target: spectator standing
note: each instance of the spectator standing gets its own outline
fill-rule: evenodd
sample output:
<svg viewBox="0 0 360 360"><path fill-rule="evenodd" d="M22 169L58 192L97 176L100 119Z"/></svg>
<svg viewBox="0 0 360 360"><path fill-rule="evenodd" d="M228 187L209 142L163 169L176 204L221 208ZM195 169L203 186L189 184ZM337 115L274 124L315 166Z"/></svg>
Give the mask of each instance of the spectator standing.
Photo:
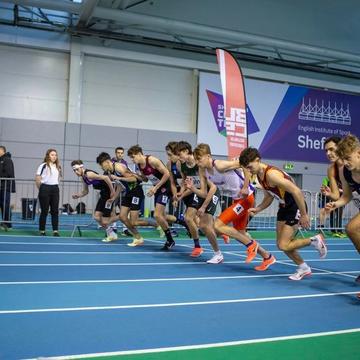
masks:
<svg viewBox="0 0 360 360"><path fill-rule="evenodd" d="M41 211L39 222L39 227L40 235L46 236L46 221L50 207L51 218L52 220L53 236L59 236L58 228L59 218L59 180L61 176L61 168L58 157L57 151L54 149L48 149L43 162L37 169L35 181L39 191L39 200Z"/></svg>
<svg viewBox="0 0 360 360"><path fill-rule="evenodd" d="M11 154L7 152L5 146L0 145L0 178L9 180L0 180L0 208L2 215L2 222L1 226L6 230L12 227L11 221L11 214L10 203L11 193L15 191L15 182L13 179L15 178L13 162L11 158Z"/></svg>

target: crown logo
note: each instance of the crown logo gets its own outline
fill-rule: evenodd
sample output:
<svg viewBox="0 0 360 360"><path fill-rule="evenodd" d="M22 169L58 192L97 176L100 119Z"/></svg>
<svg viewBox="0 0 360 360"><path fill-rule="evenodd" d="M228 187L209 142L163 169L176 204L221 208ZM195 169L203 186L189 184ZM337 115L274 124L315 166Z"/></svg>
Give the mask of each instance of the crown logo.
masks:
<svg viewBox="0 0 360 360"><path fill-rule="evenodd" d="M309 98L308 104L305 104L305 101L303 97L301 108L297 117L301 120L307 120L334 124L345 125L351 125L351 118L350 111L348 103L345 110L342 102L340 106L335 102L333 106L329 101L327 107L322 100L321 106L319 106L317 100L316 100L314 105L311 104L311 99Z"/></svg>

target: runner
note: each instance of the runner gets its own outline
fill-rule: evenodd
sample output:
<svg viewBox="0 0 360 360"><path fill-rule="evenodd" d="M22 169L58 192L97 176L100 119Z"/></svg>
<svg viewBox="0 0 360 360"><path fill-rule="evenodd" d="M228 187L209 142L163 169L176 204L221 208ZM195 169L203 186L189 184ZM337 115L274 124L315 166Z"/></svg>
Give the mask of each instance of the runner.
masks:
<svg viewBox="0 0 360 360"><path fill-rule="evenodd" d="M142 148L138 145L133 145L128 151L128 155L138 167L141 174L141 178L144 182L150 180L153 186L148 190L147 195L149 197L154 195L155 206L154 217L158 225L160 225L164 232L167 239L162 249L166 251L174 247L175 243L172 237L167 220L166 219L165 208L171 195L170 183L169 179L171 175L165 165L157 158L151 155L144 155Z"/></svg>
<svg viewBox="0 0 360 360"><path fill-rule="evenodd" d="M312 245L319 251L321 259L325 257L327 253L327 248L323 236L320 234L310 238L300 239L295 239L294 236L298 228L298 223L304 228L310 227L310 222L305 201L302 192L295 184L292 178L287 174L281 170L273 166L261 162L261 156L257 149L249 147L243 150L239 159L240 164L252 174L256 174L259 182L265 191L263 201L258 206L249 209L250 214L256 214L269 207L276 197L279 202L279 209L277 215L276 237L278 248L283 251L291 259L298 265L296 272L288 278L291 280L301 280L305 276L311 275L311 270L310 265L306 264L298 252L298 249L307 246Z"/></svg>
<svg viewBox="0 0 360 360"><path fill-rule="evenodd" d="M255 257L258 252L263 258L261 265L254 267L258 271L265 271L268 267L276 262L275 257L264 249L253 239L249 238L246 232L246 228L249 218L248 209L254 207L254 188L250 183L250 178L249 174L245 177L243 169L239 167L239 159L230 161L224 160L216 160L212 158L211 150L208 144L199 144L194 151L194 157L200 169L205 170L206 177L216 185L220 191L222 195L234 199L232 205L222 212L215 222L215 229L218 233L225 234L235 239L247 247L247 254L246 263L250 263ZM230 226L229 223L233 223L233 227Z"/></svg>
<svg viewBox="0 0 360 360"><path fill-rule="evenodd" d="M355 135L348 135L339 142L337 148L336 153L343 162L344 166L340 172L340 176L343 192L341 196L338 200L328 203L326 206L327 211L332 211L344 206L352 200L355 206L360 210L360 141ZM347 235L353 243L357 251L360 253L360 213L357 213L348 223L346 226L345 231ZM360 284L360 276L358 276L356 282ZM360 292L357 296L360 298Z"/></svg>

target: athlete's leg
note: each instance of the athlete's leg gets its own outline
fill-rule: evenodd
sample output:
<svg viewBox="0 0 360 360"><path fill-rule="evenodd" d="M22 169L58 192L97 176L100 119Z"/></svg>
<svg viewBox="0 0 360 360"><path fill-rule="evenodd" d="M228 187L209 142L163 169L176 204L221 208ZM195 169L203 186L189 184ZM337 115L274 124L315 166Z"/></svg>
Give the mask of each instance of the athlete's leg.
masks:
<svg viewBox="0 0 360 360"><path fill-rule="evenodd" d="M349 222L346 226L345 231L348 236L353 243L357 251L360 253L360 213L359 213L349 221Z"/></svg>
<svg viewBox="0 0 360 360"><path fill-rule="evenodd" d="M203 231L214 251L215 252L219 252L219 247L217 241L216 233L214 227L213 215L205 213L200 218L200 223L199 225L201 230Z"/></svg>

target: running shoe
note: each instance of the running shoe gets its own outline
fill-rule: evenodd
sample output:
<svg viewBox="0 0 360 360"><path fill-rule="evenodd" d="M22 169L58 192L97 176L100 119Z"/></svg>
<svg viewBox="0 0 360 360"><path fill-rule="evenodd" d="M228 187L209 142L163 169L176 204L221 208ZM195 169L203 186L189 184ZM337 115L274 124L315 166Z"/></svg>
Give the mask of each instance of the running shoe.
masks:
<svg viewBox="0 0 360 360"><path fill-rule="evenodd" d="M320 257L321 258L325 258L327 254L327 248L324 237L322 234L318 234L313 237L311 237L311 244L319 251Z"/></svg>
<svg viewBox="0 0 360 360"><path fill-rule="evenodd" d="M200 255L204 252L203 248L199 247L194 247L190 255L192 257L197 257L202 256Z"/></svg>
<svg viewBox="0 0 360 360"><path fill-rule="evenodd" d="M305 276L310 276L312 274L310 266L305 269L297 268L296 272L288 277L289 279L294 281L298 281L302 280Z"/></svg>
<svg viewBox="0 0 360 360"><path fill-rule="evenodd" d="M355 280L356 283L360 284L360 274Z"/></svg>
<svg viewBox="0 0 360 360"><path fill-rule="evenodd" d="M247 257L245 261L245 263L249 263L256 257L259 245L258 244L255 240L251 240L254 242L248 247L247 248Z"/></svg>
<svg viewBox="0 0 360 360"><path fill-rule="evenodd" d="M162 230L161 226L159 226L156 228L159 232L159 237L161 238L165 237L165 233L163 229Z"/></svg>
<svg viewBox="0 0 360 360"><path fill-rule="evenodd" d="M128 243L127 246L132 247L140 246L144 244L144 240L142 237L139 239L134 238L132 243Z"/></svg>
<svg viewBox="0 0 360 360"><path fill-rule="evenodd" d="M53 231L53 236L56 237L60 237L60 235L58 231Z"/></svg>
<svg viewBox="0 0 360 360"><path fill-rule="evenodd" d="M224 260L224 258L222 254L220 253L221 254L216 254L210 259L206 261L209 264L218 264L223 262Z"/></svg>
<svg viewBox="0 0 360 360"><path fill-rule="evenodd" d="M228 235L222 234L221 237L222 237L225 244L229 244L230 242L230 237Z"/></svg>
<svg viewBox="0 0 360 360"><path fill-rule="evenodd" d="M161 249L163 251L168 251L172 249L175 245L175 241L170 242L168 241L167 240Z"/></svg>
<svg viewBox="0 0 360 360"><path fill-rule="evenodd" d="M102 239L103 240L101 241L106 243L114 241L118 239L117 234L114 232L110 232L108 236L106 238Z"/></svg>
<svg viewBox="0 0 360 360"><path fill-rule="evenodd" d="M276 259L272 254L269 259L263 259L262 263L258 266L255 267L255 270L260 271L264 271L268 269L272 264L276 263Z"/></svg>

